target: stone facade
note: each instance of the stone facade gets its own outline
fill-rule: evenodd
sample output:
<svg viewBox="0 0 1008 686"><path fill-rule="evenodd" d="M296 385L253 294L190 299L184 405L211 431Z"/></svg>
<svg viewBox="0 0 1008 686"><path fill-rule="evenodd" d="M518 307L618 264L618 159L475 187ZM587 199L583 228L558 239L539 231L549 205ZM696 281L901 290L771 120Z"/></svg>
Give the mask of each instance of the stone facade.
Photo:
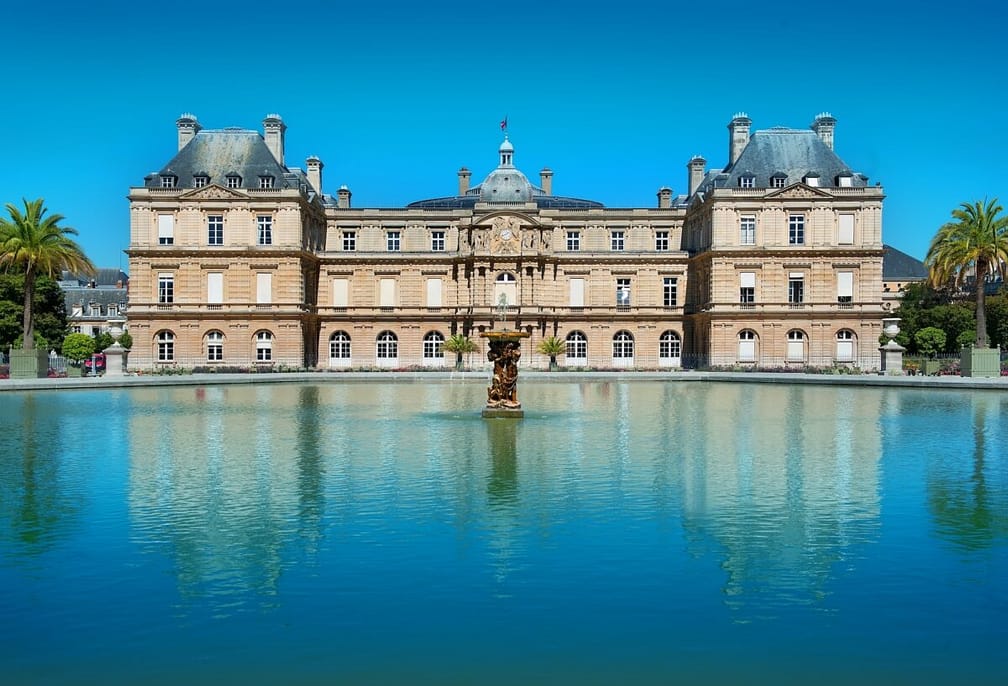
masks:
<svg viewBox="0 0 1008 686"><path fill-rule="evenodd" d="M877 369L882 307L881 189L847 168L832 151L835 119L820 114L811 130L774 129L749 135L748 118L738 114L729 126L729 166L709 172L702 157L688 161L688 194L661 189L652 208L608 208L596 201L553 195L553 171L542 169L537 187L514 166L514 147L506 137L499 149L498 166L478 185L470 187L470 171L459 170L457 195L420 201L395 209L354 208L345 186L333 196L322 194L322 161L308 157L305 171L284 166L285 127L276 115L266 117L263 134L235 128L204 132L191 114L180 118L177 157L130 192L131 221L129 327L134 340L130 366L283 366L333 369L451 367L455 356L441 352L441 341L459 332L480 343L479 332L504 328L524 330L522 365L546 368L549 359L534 351L545 336L567 340L567 354L557 361L568 367L655 369L702 365L813 366L853 365ZM471 358L483 367L485 349Z"/></svg>

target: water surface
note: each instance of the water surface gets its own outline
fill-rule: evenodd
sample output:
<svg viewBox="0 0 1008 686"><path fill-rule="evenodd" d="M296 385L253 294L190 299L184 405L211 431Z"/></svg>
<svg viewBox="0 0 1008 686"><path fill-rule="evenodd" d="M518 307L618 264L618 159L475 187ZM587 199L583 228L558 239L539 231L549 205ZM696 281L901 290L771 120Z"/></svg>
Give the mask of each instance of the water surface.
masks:
<svg viewBox="0 0 1008 686"><path fill-rule="evenodd" d="M996 683L1004 676L1008 569L1008 424L1002 392L663 382L522 383L523 421L484 420L478 415L486 389L479 383L402 384L370 382L0 394L0 666L6 683L454 683L671 683Z"/></svg>

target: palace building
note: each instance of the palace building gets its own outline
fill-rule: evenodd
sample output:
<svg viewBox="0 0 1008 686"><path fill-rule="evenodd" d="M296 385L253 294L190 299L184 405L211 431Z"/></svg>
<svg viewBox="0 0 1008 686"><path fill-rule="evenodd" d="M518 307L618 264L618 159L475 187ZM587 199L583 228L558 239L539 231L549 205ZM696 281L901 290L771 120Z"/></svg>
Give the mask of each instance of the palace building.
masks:
<svg viewBox="0 0 1008 686"><path fill-rule="evenodd" d="M646 369L750 365L761 367L850 366L876 370L883 309L882 189L848 166L834 151L835 118L820 113L809 129L772 128L750 132L751 119L740 113L730 121L727 165L711 170L700 156L687 161L687 193L661 188L653 207L611 208L599 201L553 194L551 169L540 170L537 185L517 168L515 147L506 135L497 152L497 163L479 184L464 166L458 173L456 193L395 208L354 208L348 187L324 193L322 160L309 156L303 169L287 166L284 153L286 126L278 115L267 115L261 132L237 128L205 129L187 113L177 120L178 146L173 158L130 191L129 328L133 339L132 368L242 366L341 369L451 367L455 358L441 349L448 336L464 333L480 344L479 332L503 328L525 330L522 365L545 367L549 359L536 351L540 340L553 336L567 342L559 363L565 367ZM484 364L485 345L472 360Z"/></svg>

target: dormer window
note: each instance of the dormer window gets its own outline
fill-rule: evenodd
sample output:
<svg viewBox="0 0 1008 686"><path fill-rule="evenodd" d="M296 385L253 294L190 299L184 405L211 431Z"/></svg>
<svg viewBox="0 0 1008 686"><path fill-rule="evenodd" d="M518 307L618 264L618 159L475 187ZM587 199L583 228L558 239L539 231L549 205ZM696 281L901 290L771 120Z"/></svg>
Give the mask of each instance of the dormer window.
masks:
<svg viewBox="0 0 1008 686"><path fill-rule="evenodd" d="M786 175L780 173L776 173L770 177L770 188L784 188L786 184L787 179Z"/></svg>
<svg viewBox="0 0 1008 686"><path fill-rule="evenodd" d="M177 184L177 177L173 174L165 173L160 175L160 187L165 188L175 188Z"/></svg>
<svg viewBox="0 0 1008 686"><path fill-rule="evenodd" d="M193 176L194 188L201 188L209 185L209 176L205 174L200 173Z"/></svg>
<svg viewBox="0 0 1008 686"><path fill-rule="evenodd" d="M226 177L226 184L227 188L231 188L236 189L241 187L241 176L235 173L229 173Z"/></svg>
<svg viewBox="0 0 1008 686"><path fill-rule="evenodd" d="M803 180L805 184L811 187L818 187L820 184L820 180L819 173L811 172L805 176Z"/></svg>
<svg viewBox="0 0 1008 686"><path fill-rule="evenodd" d="M274 186L274 176L264 175L259 177L259 189L272 189Z"/></svg>
<svg viewBox="0 0 1008 686"><path fill-rule="evenodd" d="M853 176L849 172L845 172L840 174L836 177L835 182L837 187L852 187Z"/></svg>
<svg viewBox="0 0 1008 686"><path fill-rule="evenodd" d="M740 176L738 180L738 184L739 188L748 189L755 188L755 176L751 174L745 174Z"/></svg>

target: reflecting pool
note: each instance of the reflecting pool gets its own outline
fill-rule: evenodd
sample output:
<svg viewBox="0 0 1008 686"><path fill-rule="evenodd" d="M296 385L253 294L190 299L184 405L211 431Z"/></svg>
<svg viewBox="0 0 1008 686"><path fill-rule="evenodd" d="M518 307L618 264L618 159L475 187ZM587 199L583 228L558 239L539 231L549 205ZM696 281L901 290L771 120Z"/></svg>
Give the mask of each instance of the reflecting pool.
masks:
<svg viewBox="0 0 1008 686"><path fill-rule="evenodd" d="M1001 392L676 382L522 383L523 420L483 420L484 383L446 381L429 385L379 382L194 387L0 394L0 671L4 683L200 684L237 683L417 684L611 683L1000 683L1005 667L1008 555L1008 395Z"/></svg>

